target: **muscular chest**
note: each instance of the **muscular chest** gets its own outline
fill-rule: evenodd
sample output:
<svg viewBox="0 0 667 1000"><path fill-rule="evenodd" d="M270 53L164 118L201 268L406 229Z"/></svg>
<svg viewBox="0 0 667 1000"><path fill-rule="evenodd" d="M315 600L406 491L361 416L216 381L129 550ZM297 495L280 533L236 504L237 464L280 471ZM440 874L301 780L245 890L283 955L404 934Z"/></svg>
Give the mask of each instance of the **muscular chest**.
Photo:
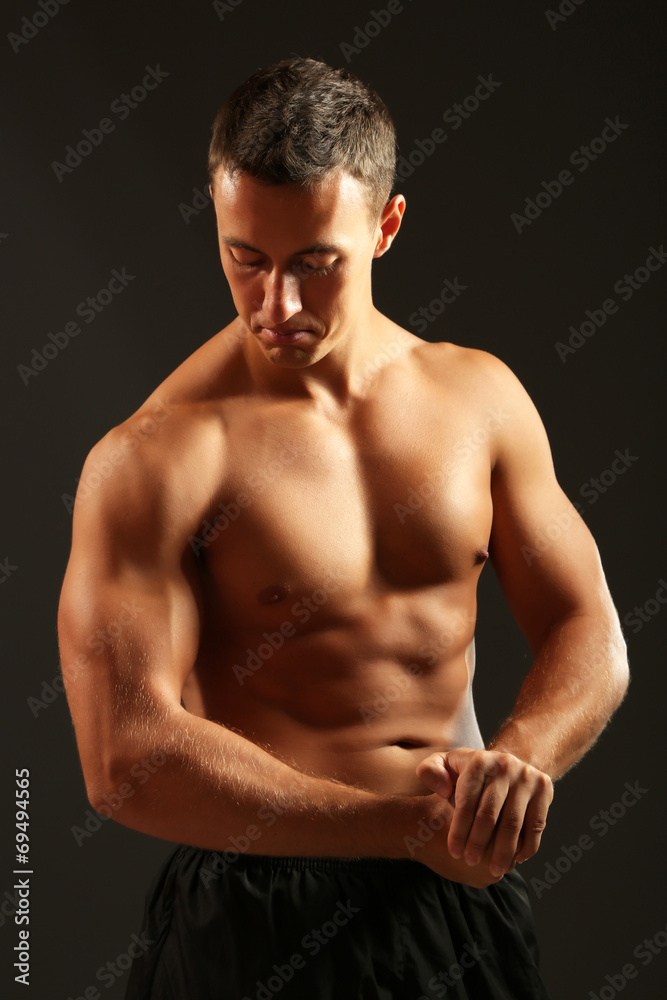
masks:
<svg viewBox="0 0 667 1000"><path fill-rule="evenodd" d="M350 420L335 420L302 405L276 403L254 412L240 412L229 423L225 484L211 502L210 512L197 538L208 572L232 606L246 607L284 599L283 587L294 596L320 591L324 580L335 581L347 594L363 593L373 586L390 590L425 587L465 580L483 560L491 524L488 450L468 412L438 407L432 400L412 397L366 407Z"/></svg>

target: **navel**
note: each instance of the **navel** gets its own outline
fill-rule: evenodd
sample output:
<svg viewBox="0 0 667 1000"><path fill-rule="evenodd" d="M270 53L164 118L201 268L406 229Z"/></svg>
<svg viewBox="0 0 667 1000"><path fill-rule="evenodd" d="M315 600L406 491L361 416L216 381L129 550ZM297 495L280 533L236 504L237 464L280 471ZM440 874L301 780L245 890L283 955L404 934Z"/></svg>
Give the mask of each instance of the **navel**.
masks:
<svg viewBox="0 0 667 1000"><path fill-rule="evenodd" d="M257 595L258 602L263 605L270 605L277 604L285 600L289 594L289 586L281 584L273 584L260 591Z"/></svg>

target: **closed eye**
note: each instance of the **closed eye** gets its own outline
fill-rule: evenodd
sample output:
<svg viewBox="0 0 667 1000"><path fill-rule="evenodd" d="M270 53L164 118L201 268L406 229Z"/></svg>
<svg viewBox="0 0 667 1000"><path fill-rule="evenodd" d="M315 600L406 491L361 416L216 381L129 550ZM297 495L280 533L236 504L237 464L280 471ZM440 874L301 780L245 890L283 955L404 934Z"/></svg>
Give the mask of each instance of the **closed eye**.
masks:
<svg viewBox="0 0 667 1000"><path fill-rule="evenodd" d="M296 274L311 275L318 275L322 276L331 273L339 262L336 259L327 265L315 266L304 260L294 265L292 269Z"/></svg>
<svg viewBox="0 0 667 1000"><path fill-rule="evenodd" d="M338 263L338 259L336 259L326 265L315 265L306 260L299 261L292 266L291 271L298 276L305 276L316 275L323 276L329 274L334 270ZM263 262L261 259L253 261L241 261L232 254L231 255L232 259L239 268L246 269L252 269L261 266Z"/></svg>

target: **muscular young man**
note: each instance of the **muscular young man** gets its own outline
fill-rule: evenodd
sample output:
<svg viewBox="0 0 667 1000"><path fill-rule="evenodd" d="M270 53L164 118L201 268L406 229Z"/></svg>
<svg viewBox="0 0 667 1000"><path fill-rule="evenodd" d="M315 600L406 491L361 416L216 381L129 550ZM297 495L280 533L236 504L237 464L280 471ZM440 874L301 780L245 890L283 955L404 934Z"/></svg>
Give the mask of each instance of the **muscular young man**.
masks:
<svg viewBox="0 0 667 1000"><path fill-rule="evenodd" d="M591 746L622 698L628 680L625 647L593 539L557 483L544 428L526 392L502 362L482 351L422 342L374 309L371 292L371 261L387 252L401 225L406 200L394 194L395 134L388 112L375 92L345 71L295 58L257 72L226 102L216 119L209 160L222 264L239 315L166 379L138 411L91 448L74 510L73 543L58 614L62 664L88 794L94 807L116 795L118 822L179 844L152 887L143 928L151 945L132 967L127 998L308 998L545 998L525 886L514 866L537 852L556 780ZM485 748L472 702L477 581L488 558L535 657L511 716Z"/></svg>

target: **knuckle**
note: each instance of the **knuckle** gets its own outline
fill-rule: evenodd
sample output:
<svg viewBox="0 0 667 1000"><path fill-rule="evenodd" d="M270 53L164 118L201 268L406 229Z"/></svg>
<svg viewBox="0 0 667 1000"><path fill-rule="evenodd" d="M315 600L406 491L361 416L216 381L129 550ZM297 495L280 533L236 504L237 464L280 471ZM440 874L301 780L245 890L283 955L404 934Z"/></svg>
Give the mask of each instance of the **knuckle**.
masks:
<svg viewBox="0 0 667 1000"><path fill-rule="evenodd" d="M505 833L517 834L523 828L523 816L516 812L511 811L509 812L503 812L500 818L499 825Z"/></svg>
<svg viewBox="0 0 667 1000"><path fill-rule="evenodd" d="M498 817L497 809L496 811L491 804L486 806L480 806L476 813L475 819L481 823L494 825L497 821Z"/></svg>
<svg viewBox="0 0 667 1000"><path fill-rule="evenodd" d="M475 804L471 802L465 802L463 803L457 803L458 821L457 826L462 825L468 826L472 821L476 814Z"/></svg>
<svg viewBox="0 0 667 1000"><path fill-rule="evenodd" d="M536 834L541 835L546 827L546 818L539 817L532 821L530 828L530 832Z"/></svg>
<svg viewBox="0 0 667 1000"><path fill-rule="evenodd" d="M483 785L487 776L487 771L481 762L473 762L468 770L468 781L472 784L479 785Z"/></svg>
<svg viewBox="0 0 667 1000"><path fill-rule="evenodd" d="M514 763L514 759L511 755L504 753L498 755L495 761L495 767L496 773L505 777L511 772Z"/></svg>

